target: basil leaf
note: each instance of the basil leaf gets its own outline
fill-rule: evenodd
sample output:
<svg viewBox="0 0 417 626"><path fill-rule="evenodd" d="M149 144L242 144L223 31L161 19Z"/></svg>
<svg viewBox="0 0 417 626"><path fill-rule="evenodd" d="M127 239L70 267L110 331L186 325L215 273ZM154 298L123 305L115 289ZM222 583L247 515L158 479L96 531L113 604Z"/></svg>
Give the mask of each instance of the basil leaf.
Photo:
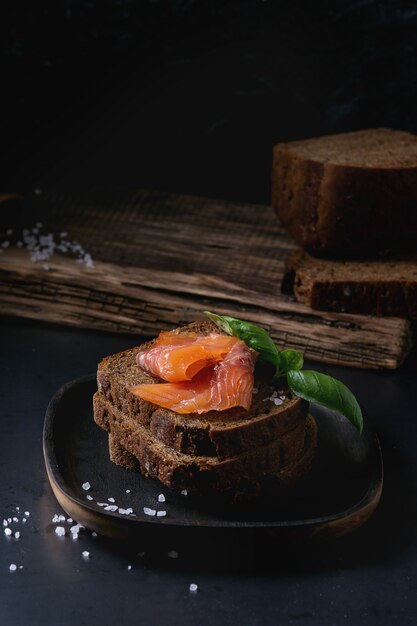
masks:
<svg viewBox="0 0 417 626"><path fill-rule="evenodd" d="M329 376L313 371L301 371L289 370L287 374L288 383L293 392L298 396L306 400L314 402L336 411L340 413L348 419L358 430L361 434L363 427L363 419L361 409L353 393L341 382Z"/></svg>
<svg viewBox="0 0 417 626"><path fill-rule="evenodd" d="M280 353L267 331L260 327L248 322L228 316L220 315L205 311L205 314L220 328L226 333L237 337L242 340L251 348L259 352L262 358L276 366L280 365Z"/></svg>
<svg viewBox="0 0 417 626"><path fill-rule="evenodd" d="M284 374L290 370L298 370L302 369L304 363L304 359L303 355L300 351L296 350L292 350L288 349L280 352L280 366Z"/></svg>

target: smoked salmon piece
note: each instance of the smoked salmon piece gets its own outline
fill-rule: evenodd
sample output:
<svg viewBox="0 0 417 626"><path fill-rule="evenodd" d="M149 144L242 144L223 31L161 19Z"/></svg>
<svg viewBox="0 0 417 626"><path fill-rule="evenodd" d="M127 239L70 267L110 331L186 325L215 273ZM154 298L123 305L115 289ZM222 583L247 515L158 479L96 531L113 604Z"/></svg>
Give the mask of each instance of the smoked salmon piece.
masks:
<svg viewBox="0 0 417 626"><path fill-rule="evenodd" d="M213 333L207 336L197 335L197 333L177 334L170 332L161 332L151 349L137 353L137 365L154 376L170 382L191 381L199 371L222 360L239 340L237 338Z"/></svg>
<svg viewBox="0 0 417 626"><path fill-rule="evenodd" d="M131 392L147 401L180 414L195 413L199 414L214 410L220 411L239 406L249 410L251 405L254 379L254 365L253 354L243 341L230 337L220 336L225 339L235 339L231 348L222 360L213 365L200 370L193 379L188 381L153 384L143 384L130 388ZM210 336L200 338L204 341L210 340Z"/></svg>

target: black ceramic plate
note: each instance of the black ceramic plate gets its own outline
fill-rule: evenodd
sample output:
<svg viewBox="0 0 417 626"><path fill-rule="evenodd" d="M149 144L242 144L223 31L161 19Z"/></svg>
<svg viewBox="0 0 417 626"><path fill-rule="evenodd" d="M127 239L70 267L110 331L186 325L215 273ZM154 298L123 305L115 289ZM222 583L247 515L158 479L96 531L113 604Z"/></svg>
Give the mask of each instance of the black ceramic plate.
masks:
<svg viewBox="0 0 417 626"><path fill-rule="evenodd" d="M377 436L367 422L361 437L348 421L325 409L312 410L318 425L318 445L315 461L307 477L291 489L281 491L273 484L257 501L245 506L232 506L185 496L164 486L158 481L116 466L109 461L107 434L94 423L92 413L92 397L96 389L95 377L91 376L73 381L63 386L52 399L46 414L44 429L44 456L49 479L54 493L62 507L73 519L102 534L114 537L133 537L149 529L161 531L166 527L207 528L268 528L278 533L312 535L323 531L341 535L352 531L366 521L378 503L381 493L383 476L381 452ZM105 502L113 497L119 507L132 508L134 515L126 515L106 510L96 502ZM144 514L143 507L167 512L166 517L151 517ZM89 491L83 490L82 485L87 481L92 485ZM162 492L167 500L163 503L158 502L158 496Z"/></svg>

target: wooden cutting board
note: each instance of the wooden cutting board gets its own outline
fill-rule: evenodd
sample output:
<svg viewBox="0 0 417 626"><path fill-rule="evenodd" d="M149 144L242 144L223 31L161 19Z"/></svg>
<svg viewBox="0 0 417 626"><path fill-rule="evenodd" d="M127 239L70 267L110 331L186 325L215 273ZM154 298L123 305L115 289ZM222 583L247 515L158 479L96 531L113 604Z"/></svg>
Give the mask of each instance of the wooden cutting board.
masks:
<svg viewBox="0 0 417 626"><path fill-rule="evenodd" d="M117 189L94 189L77 193L45 192L18 198L7 194L0 198L0 226L3 245L0 257L0 303L2 313L89 328L151 336L163 330L202 317L205 309L246 318L267 328L280 347L301 349L308 359L364 368L396 368L402 363L411 346L410 322L397 318L382 318L315 311L280 293L285 257L294 245L283 229L269 206L237 203L150 191ZM52 233L55 243L61 240L60 234L65 230L68 239L78 242L93 257L93 268L77 261L74 254L56 252L49 259L33 262L25 246L17 247L24 229L36 228L37 223L43 224L35 235Z"/></svg>

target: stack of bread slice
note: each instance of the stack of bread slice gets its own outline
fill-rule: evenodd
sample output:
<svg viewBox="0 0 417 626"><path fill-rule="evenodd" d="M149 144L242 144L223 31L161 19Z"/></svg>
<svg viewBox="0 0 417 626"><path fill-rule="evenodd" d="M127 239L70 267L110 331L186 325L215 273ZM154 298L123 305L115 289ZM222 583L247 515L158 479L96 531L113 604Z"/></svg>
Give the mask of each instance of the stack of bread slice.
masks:
<svg viewBox="0 0 417 626"><path fill-rule="evenodd" d="M278 217L302 249L291 254L287 260L283 291L294 294L297 299L316 309L378 315L392 315L413 319L417 317L417 137L407 132L379 128L287 143L277 144L274 149L272 202Z"/></svg>
<svg viewBox="0 0 417 626"><path fill-rule="evenodd" d="M249 411L237 407L223 411L212 411L202 414L182 415L147 402L131 392L130 388L143 383L160 383L160 379L153 377L137 365L137 353L152 347L152 341L141 346L107 357L99 364L97 373L98 391L94 397L94 418L97 424L108 432L110 457L113 462L126 468L139 470L146 476L157 478L166 486L195 493L228 492L235 494L255 493L265 476L273 476L284 484L291 483L306 472L313 458L317 439L316 421L308 414L308 403L292 395L288 389L274 390L269 382L256 377L252 405ZM197 322L177 329L176 333L195 332L202 335L220 331L210 322Z"/></svg>

